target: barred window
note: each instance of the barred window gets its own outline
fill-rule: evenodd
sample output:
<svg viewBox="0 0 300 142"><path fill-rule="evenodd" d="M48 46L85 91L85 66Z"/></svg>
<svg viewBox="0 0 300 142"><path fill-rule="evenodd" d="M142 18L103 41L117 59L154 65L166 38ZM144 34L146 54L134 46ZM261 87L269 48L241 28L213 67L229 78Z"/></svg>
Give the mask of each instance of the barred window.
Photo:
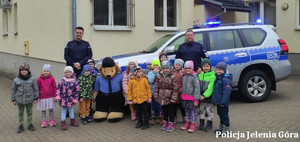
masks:
<svg viewBox="0 0 300 142"><path fill-rule="evenodd" d="M177 27L177 7L178 1L176 0L155 0L155 12L154 10L155 14L155 26L157 27L161 27L165 28L170 27Z"/></svg>
<svg viewBox="0 0 300 142"><path fill-rule="evenodd" d="M134 6L134 0L94 0L94 23L95 29L102 28L109 28L113 29L124 28L124 29L133 27L135 26L134 13L135 11Z"/></svg>

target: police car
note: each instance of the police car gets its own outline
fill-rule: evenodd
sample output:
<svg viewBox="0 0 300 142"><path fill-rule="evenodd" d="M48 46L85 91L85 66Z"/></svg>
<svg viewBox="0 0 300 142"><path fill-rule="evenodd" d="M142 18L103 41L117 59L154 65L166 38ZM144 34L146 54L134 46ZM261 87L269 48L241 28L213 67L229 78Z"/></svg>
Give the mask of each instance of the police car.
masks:
<svg viewBox="0 0 300 142"><path fill-rule="evenodd" d="M250 102L260 102L266 100L270 94L272 90L276 90L276 82L285 79L291 72L291 65L288 59L288 47L284 40L279 38L279 37L274 31L273 25L229 24L222 26L223 25L216 26L215 23L208 23L204 28L196 26L193 28L194 34L194 41L201 43L206 49L210 60L214 67L218 62L223 61L228 64L228 70L233 76L233 87L238 89L241 94ZM153 59L158 58L160 52L167 52L169 61L173 62L179 45L185 42L185 31L168 34L159 39L146 49L142 51L134 53L115 56L111 56L119 64L123 72L124 71L130 59L137 59L139 64L142 68L146 68L146 63L147 59L151 58ZM211 24L215 25L213 27L207 26Z"/></svg>

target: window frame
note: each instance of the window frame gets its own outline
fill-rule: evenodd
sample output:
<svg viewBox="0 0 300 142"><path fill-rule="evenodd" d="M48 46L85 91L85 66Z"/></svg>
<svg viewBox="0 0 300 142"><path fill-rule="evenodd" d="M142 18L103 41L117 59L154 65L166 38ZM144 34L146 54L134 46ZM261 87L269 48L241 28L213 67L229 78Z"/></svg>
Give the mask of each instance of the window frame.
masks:
<svg viewBox="0 0 300 142"><path fill-rule="evenodd" d="M179 15L178 9L179 5L178 7L178 0L176 0L176 27L168 27L167 24L167 0L163 0L163 26L155 26L155 12L157 11L154 11L154 22L155 30L160 31L177 31L178 29L178 13ZM155 8L155 4L154 5L154 10ZM153 2L155 3L155 1Z"/></svg>
<svg viewBox="0 0 300 142"><path fill-rule="evenodd" d="M95 30L118 30L131 31L135 24L131 25L133 26L130 25L130 21L135 21L135 20L131 18L135 18L134 14L135 12L135 4L134 0L126 0L127 6L127 24L126 26L118 25L112 25L114 24L113 5L114 0L107 0L108 2L108 25L96 25L94 20L95 14L95 6L93 2L93 23L92 23ZM132 9L131 5L128 5L128 3L132 3L132 5L134 6ZM131 15L131 14L131 9L133 13L133 15Z"/></svg>
<svg viewBox="0 0 300 142"><path fill-rule="evenodd" d="M2 30L3 34L1 35L6 36L8 36L9 30L9 26L8 19L9 21L8 17L9 15L8 11L9 13L8 9L2 9L2 22L3 26L2 24Z"/></svg>

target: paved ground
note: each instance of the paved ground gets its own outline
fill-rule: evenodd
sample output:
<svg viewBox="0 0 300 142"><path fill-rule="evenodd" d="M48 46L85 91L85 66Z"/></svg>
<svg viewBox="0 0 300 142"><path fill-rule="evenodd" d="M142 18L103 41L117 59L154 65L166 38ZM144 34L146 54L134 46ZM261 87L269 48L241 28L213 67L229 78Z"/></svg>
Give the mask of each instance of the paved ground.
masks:
<svg viewBox="0 0 300 142"><path fill-rule="evenodd" d="M41 116L35 104L33 114L33 123L36 127L36 131L32 132L26 129L23 133L17 135L16 131L18 126L17 111L17 107L13 106L10 100L10 91L12 81L0 76L0 109L0 142L13 141L41 141L45 142L52 141L108 141L138 141L186 141L190 142L197 141L246 141L246 138L241 138L238 140L235 138L216 138L216 135L212 132L208 132L198 131L192 134L180 130L181 122L178 122L174 131L169 133L167 132L160 131L158 125L154 126L146 130L135 129L134 127L136 122L130 120L128 115L123 121L116 123L103 122L101 123L90 123L86 125L81 125L77 128L71 127L66 131L62 131L59 124L55 127L41 128L40 126ZM235 136L244 134L247 138L247 132L252 133L266 133L270 137L275 135L277 138L264 139L262 138L251 138L247 141L261 141L265 142L270 141L278 142L279 141L292 141L296 142L300 140L299 138L280 138L278 132L289 133L295 133L299 137L300 131L300 94L300 76L292 76L286 80L278 83L278 91L272 93L268 100L262 103L245 103L237 94L231 98L230 114L231 128L232 132ZM55 111L55 119L57 123L59 123L60 117L60 109L58 106ZM214 127L216 128L218 124L218 118L215 114L214 121ZM78 112L78 104L76 107L76 115Z"/></svg>

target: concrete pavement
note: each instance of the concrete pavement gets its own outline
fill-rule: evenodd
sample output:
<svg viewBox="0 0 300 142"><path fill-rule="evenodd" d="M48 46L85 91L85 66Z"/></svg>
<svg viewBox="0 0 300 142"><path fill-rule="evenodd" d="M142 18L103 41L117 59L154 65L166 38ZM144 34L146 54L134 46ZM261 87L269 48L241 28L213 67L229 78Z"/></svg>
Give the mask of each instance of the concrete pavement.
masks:
<svg viewBox="0 0 300 142"><path fill-rule="evenodd" d="M0 135L0 142L40 141L47 142L64 141L68 142L93 141L118 141L127 142L134 141L138 142L141 141L145 142L150 141L158 141L162 142L167 141L185 141L189 142L200 141L246 141L248 132L252 137L247 141L261 141L266 142L272 141L276 142L281 141L290 141L295 142L300 141L299 137L300 131L300 96L299 94L300 76L290 76L287 80L277 83L277 91L272 93L267 101L260 103L246 103L239 97L237 93L232 97L231 102L229 115L231 124L232 136L231 138L216 138L215 132L209 132L197 131L191 134L179 129L184 124L180 121L176 125L176 129L172 132L168 132L160 131L158 124L146 130L136 129L134 127L137 121L131 121L128 115L121 122L115 123L104 122L98 123L89 123L85 125L80 124L77 128L69 126L69 119L67 122L68 126L68 130L64 131L60 130L60 108L57 104L55 111L55 119L58 125L54 127L41 128L41 115L34 104L33 113L33 123L36 128L36 131L32 132L27 129L27 126L23 133L17 134L16 131L18 126L17 107L13 105L10 99L10 89L12 81L4 77L0 77ZM219 120L216 111L216 107L214 107L214 128L217 128ZM298 138L280 138L282 133L287 133L288 137L294 137L298 134ZM75 115L78 115L78 104L75 107ZM262 135L269 138L258 138ZM25 126L27 120L25 115ZM181 113L178 111L179 117ZM241 137L245 134L245 138ZM241 136L238 140L237 136ZM183 120L180 118L177 120ZM275 136L277 138L271 138Z"/></svg>

